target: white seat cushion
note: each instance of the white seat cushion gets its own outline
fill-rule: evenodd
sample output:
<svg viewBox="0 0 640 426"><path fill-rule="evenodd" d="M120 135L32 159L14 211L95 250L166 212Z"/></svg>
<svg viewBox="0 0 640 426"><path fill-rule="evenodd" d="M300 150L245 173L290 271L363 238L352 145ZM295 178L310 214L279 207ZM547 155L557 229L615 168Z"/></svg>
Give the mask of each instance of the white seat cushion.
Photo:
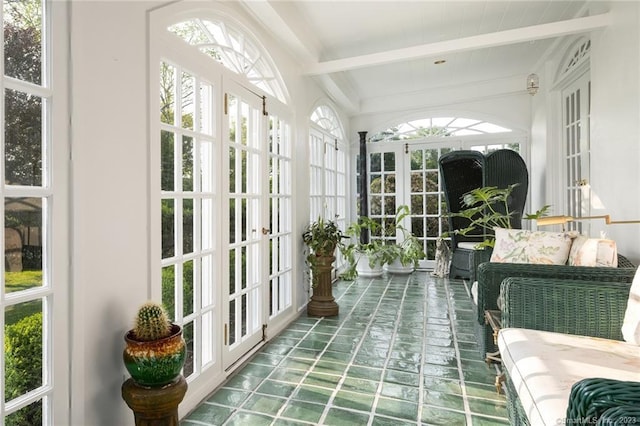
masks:
<svg viewBox="0 0 640 426"><path fill-rule="evenodd" d="M640 347L620 341L524 329L508 328L499 331L498 344L504 366L510 377L531 425L557 425L561 419L565 418L571 386L582 378L597 377L640 382Z"/></svg>
<svg viewBox="0 0 640 426"><path fill-rule="evenodd" d="M458 248L470 250L476 250L478 245L481 243L477 242L461 242L457 244L457 246Z"/></svg>

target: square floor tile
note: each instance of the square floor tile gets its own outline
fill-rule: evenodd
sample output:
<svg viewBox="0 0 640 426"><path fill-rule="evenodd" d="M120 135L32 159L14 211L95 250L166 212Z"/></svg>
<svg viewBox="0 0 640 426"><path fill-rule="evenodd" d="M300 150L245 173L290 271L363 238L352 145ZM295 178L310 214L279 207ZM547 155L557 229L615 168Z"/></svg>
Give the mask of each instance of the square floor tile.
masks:
<svg viewBox="0 0 640 426"><path fill-rule="evenodd" d="M369 418L369 414L355 412L335 407L330 409L323 423L324 425L331 426L361 425L367 425Z"/></svg>
<svg viewBox="0 0 640 426"><path fill-rule="evenodd" d="M360 411L370 411L374 400L374 394L367 394L352 392L344 390L340 390L336 395L333 401L333 406L338 406L343 408L347 408Z"/></svg>
<svg viewBox="0 0 640 426"><path fill-rule="evenodd" d="M243 406L243 409L251 411L273 415L275 415L286 401L285 399L276 397L271 395L254 394L247 400Z"/></svg>
<svg viewBox="0 0 640 426"><path fill-rule="evenodd" d="M331 397L333 393L333 389L328 389L314 386L300 385L292 396L293 399L321 404L326 405Z"/></svg>
<svg viewBox="0 0 640 426"><path fill-rule="evenodd" d="M318 423L326 406L322 405L298 400L290 400L287 404L282 414L285 417L312 423Z"/></svg>
<svg viewBox="0 0 640 426"><path fill-rule="evenodd" d="M380 414L392 417L395 417L403 419L416 419L418 412L418 404L407 401L405 401L380 397L377 402L375 409L376 414Z"/></svg>

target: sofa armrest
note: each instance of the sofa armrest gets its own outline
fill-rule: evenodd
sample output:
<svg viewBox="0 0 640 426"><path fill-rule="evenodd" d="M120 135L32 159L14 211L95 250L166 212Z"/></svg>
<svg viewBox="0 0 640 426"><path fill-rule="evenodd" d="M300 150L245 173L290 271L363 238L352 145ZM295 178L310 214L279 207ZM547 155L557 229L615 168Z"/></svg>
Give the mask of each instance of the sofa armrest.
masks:
<svg viewBox="0 0 640 426"><path fill-rule="evenodd" d="M619 340L623 340L621 330L630 289L630 283L614 283L602 281L587 281L511 277L504 280L501 285L502 311L502 327L523 328Z"/></svg>
<svg viewBox="0 0 640 426"><path fill-rule="evenodd" d="M537 277L541 278L612 282L632 283L635 272L635 267L627 268L594 267L559 265L534 264L498 263L487 262L479 265L477 273L478 285L478 295L477 320L479 324L484 323L484 311L498 309L497 301L500 291L500 285L503 280L509 277Z"/></svg>
<svg viewBox="0 0 640 426"><path fill-rule="evenodd" d="M601 378L588 378L576 382L572 387L569 397L566 420L567 424L594 424L597 419L598 425L629 424L640 423L640 382L623 381ZM621 420L619 424L615 422Z"/></svg>

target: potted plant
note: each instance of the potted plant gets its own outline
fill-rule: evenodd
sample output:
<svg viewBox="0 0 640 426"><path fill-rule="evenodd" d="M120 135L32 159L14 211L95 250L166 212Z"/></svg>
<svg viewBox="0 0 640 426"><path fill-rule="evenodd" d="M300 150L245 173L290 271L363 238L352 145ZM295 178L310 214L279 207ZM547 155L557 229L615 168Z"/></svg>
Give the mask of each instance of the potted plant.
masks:
<svg viewBox="0 0 640 426"><path fill-rule="evenodd" d="M386 239L385 227L379 222L368 217L362 216L356 222L351 224L346 230L345 235L352 238L351 244L341 244L340 249L349 266L342 273L340 277L346 280L354 280L357 276L374 277L381 276L384 272L383 267L386 263L393 260L393 244L389 244ZM377 238L365 243L358 240L364 231ZM357 242L352 242L354 237Z"/></svg>
<svg viewBox="0 0 640 426"><path fill-rule="evenodd" d="M491 186L478 188L465 193L462 198L462 203L465 208L456 213L449 213L445 216L460 217L465 218L469 220L469 225L461 229L457 229L442 235L447 237L452 233L459 235L466 235L478 229L485 231L484 236L484 241L478 243L475 248L493 248L495 243L495 238L492 230L497 227L511 229L511 217L515 213L509 210L508 201L512 191L519 184L513 184L503 188L499 188ZM534 220L547 214L550 205L545 205L539 210L532 214L525 214L523 219Z"/></svg>
<svg viewBox="0 0 640 426"><path fill-rule="evenodd" d="M331 274L335 257L335 250L344 236L337 224L333 221L319 217L317 221L312 222L305 230L302 235L303 241L308 248L309 252L305 258L311 274L312 290L311 299L307 306L307 314L311 316L334 316L338 314L339 308L332 294L332 279Z"/></svg>
<svg viewBox="0 0 640 426"><path fill-rule="evenodd" d="M403 205L397 208L393 226L387 234L391 233L397 235L397 231L400 231L402 235L402 241L389 247L390 253L390 259L387 263L386 268L388 272L402 274L413 272L418 266L420 261L426 257L421 241L411 232L402 225L402 221L411 214L408 206Z"/></svg>
<svg viewBox="0 0 640 426"><path fill-rule="evenodd" d="M171 322L163 306L157 303L150 301L139 307L135 320L134 327L125 334L126 345L123 356L125 366L136 384L145 387L161 387L174 382L178 379L185 361L186 347L182 334L182 328L178 325Z"/></svg>

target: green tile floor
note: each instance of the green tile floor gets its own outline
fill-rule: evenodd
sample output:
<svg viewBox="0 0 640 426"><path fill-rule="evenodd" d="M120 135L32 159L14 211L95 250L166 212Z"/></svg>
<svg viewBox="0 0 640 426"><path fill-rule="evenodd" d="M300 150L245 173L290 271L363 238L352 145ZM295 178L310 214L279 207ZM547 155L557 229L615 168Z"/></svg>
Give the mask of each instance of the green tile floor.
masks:
<svg viewBox="0 0 640 426"><path fill-rule="evenodd" d="M386 275L380 278L361 278L352 282L338 281L334 287L334 295L340 306L340 316L331 318L311 318L304 313L279 335L273 339L204 402L181 422L181 426L204 425L493 425L508 424L504 395L497 395L494 385L496 366L488 366L478 352L473 331L473 312L465 281L434 278L427 272L415 272L408 276Z"/></svg>

